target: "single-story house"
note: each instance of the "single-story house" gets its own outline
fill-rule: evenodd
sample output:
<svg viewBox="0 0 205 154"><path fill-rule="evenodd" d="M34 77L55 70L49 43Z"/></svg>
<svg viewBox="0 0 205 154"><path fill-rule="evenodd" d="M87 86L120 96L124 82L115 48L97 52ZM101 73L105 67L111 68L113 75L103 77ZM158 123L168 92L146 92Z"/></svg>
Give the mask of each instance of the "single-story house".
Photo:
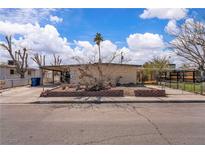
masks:
<svg viewBox="0 0 205 154"><path fill-rule="evenodd" d="M124 64L110 63L103 63L99 64L95 63L93 64L81 64L63 65L47 66L43 66L42 69L47 72L49 71L53 72L52 74L53 81L57 73L55 72L59 72L58 75L61 76L59 79L62 83L62 76L66 77L66 81L69 83L74 84L81 83L82 81L80 75L81 75L80 70L80 69L84 70L89 69L86 71L96 77L100 76L99 75L98 67L99 65L103 73L103 75L109 78L112 84L116 84L116 82L120 83L121 84L125 84L134 83L134 84L143 82L142 81L143 75L143 70L141 65ZM46 72L44 76L45 78L46 76Z"/></svg>

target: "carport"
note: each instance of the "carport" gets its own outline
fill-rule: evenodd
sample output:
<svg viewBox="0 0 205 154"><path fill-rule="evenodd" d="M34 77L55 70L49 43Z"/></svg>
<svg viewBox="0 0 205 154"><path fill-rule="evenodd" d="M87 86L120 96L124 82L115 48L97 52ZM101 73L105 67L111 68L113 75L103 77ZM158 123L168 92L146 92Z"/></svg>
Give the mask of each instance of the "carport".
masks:
<svg viewBox="0 0 205 154"><path fill-rule="evenodd" d="M41 67L42 71L43 72L47 71L51 71L52 73L52 81L54 84L54 77L57 72L61 73L60 74L60 81L63 82L69 83L70 81L70 69L69 65L53 65L49 66L43 66ZM44 74L43 77L44 79Z"/></svg>

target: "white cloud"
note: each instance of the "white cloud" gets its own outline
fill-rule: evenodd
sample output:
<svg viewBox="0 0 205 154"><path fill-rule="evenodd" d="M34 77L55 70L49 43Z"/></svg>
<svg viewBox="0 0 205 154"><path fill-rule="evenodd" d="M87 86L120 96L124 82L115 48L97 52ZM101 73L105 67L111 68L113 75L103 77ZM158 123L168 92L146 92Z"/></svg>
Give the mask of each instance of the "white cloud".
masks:
<svg viewBox="0 0 205 154"><path fill-rule="evenodd" d="M97 51L93 45L88 41L78 41L74 40L74 44L76 45L73 50L72 55L72 57L76 57L76 56L81 58L81 62L84 63L86 63L92 59L94 62L95 60L96 57L95 57L97 53ZM75 64L78 61L74 61Z"/></svg>
<svg viewBox="0 0 205 154"><path fill-rule="evenodd" d="M161 57L165 56L167 57L171 57L171 62L175 62L178 63L176 56L172 51L166 49L166 45L164 41L162 36L158 34L146 33L142 34L138 33L134 34L131 34L127 39L128 48L123 48L121 49L123 52L125 58L131 60L127 63L136 64L143 64L151 59L155 56L159 56Z"/></svg>
<svg viewBox="0 0 205 154"><path fill-rule="evenodd" d="M167 50L165 52L163 46L159 48L151 48L145 47L135 48L134 50L129 47L127 47L117 48L117 45L109 40L106 40L101 43L101 54L103 58L104 61L102 62L107 62L111 57L111 53L113 53L117 51L118 55L122 52L123 52L124 60L126 61L123 63L136 64L143 64L147 61L153 58L153 56L164 56L168 57L171 56L171 62L173 62L177 59L176 58L172 52ZM73 51L73 53L75 56L79 56L82 60L81 62L83 63L87 63L88 61L92 60L96 62L98 61L98 49L97 45L92 45L90 42L86 41L75 41L73 42L77 45L76 46ZM120 56L119 56L114 60L114 62L120 62ZM74 60L73 64L75 62Z"/></svg>
<svg viewBox="0 0 205 154"><path fill-rule="evenodd" d="M38 53L46 55L46 61L49 65L53 58L52 55L54 53L61 56L63 59L64 64L76 63L76 61L72 60L71 57L75 56L79 56L85 61L81 61L85 63L91 60L97 62L98 60L98 47L96 44L92 44L88 41L78 41L74 40L75 47L71 48L69 43L66 38L62 38L57 30L54 26L50 25L46 25L42 27L38 24L33 25L31 24L12 24L8 22L0 22L0 33L18 34L22 37L14 39L15 43L22 47L26 47L30 49L30 57L34 53L38 52ZM159 55L166 55L170 52L163 51L164 47L165 47L162 36L157 34L147 33L143 34L138 33L132 34L127 38L128 47L118 48L116 44L109 40L106 40L101 43L101 55L104 62L106 62L112 57L111 54L117 51L118 53L122 52L126 62L134 64L142 64L150 59L154 56ZM0 52L0 57L8 58L8 54L4 54L7 52ZM114 62L120 62L120 57L117 57ZM33 65L32 61L30 59L30 64Z"/></svg>
<svg viewBox="0 0 205 154"><path fill-rule="evenodd" d="M133 52L132 51L128 52L125 54L125 58L130 59L129 63L134 64L141 64L141 65L150 60L155 56L159 56L162 57L164 56L169 57L172 53L173 52L166 50L168 51L158 50L146 50L140 51L141 50Z"/></svg>
<svg viewBox="0 0 205 154"><path fill-rule="evenodd" d="M92 49L93 47L93 45L88 41L78 41L74 40L74 42L77 46L82 47L86 49Z"/></svg>
<svg viewBox="0 0 205 154"><path fill-rule="evenodd" d="M20 34L22 35L31 33L31 32L36 30L40 28L38 24L34 25L30 24L31 23L25 24L13 23L9 22L5 21L7 22L0 21L0 33L4 35L11 35Z"/></svg>
<svg viewBox="0 0 205 154"><path fill-rule="evenodd" d="M131 34L127 39L127 43L129 48L134 51L136 50L149 49L159 49L164 47L163 37L162 36L158 34L146 33L143 34L137 33L133 34Z"/></svg>
<svg viewBox="0 0 205 154"><path fill-rule="evenodd" d="M14 35L17 34L21 35L22 36L19 40L15 41L20 44L22 47L26 46L31 49L35 51L39 51L56 52L62 51L62 47L64 47L68 46L68 43L66 38L62 38L55 27L51 25L45 25L44 27L40 27L39 23L34 25L30 24L18 24L4 23L0 22L0 32L3 33L9 34L9 33ZM9 26L4 26L7 25Z"/></svg>
<svg viewBox="0 0 205 154"><path fill-rule="evenodd" d="M93 62L97 62L98 60L98 46L94 44L94 45L87 41L74 41L74 42L76 46L73 51L74 55L79 57L84 60L84 62L92 61ZM101 42L101 57L103 62L108 62L111 58L113 53L118 51L117 47L114 43L109 40L104 40L106 41Z"/></svg>
<svg viewBox="0 0 205 154"><path fill-rule="evenodd" d="M63 19L57 16L54 16L50 15L50 21L52 22L59 23L63 21Z"/></svg>
<svg viewBox="0 0 205 154"><path fill-rule="evenodd" d="M179 28L177 27L176 20L170 20L166 26L165 29L166 32L170 34L175 34L179 33Z"/></svg>
<svg viewBox="0 0 205 154"><path fill-rule="evenodd" d="M179 20L185 18L188 12L188 9L180 8L162 8L158 9L154 8L149 8L151 9L145 9L143 13L140 16L141 18L146 19L153 18L166 19L170 19Z"/></svg>
<svg viewBox="0 0 205 154"><path fill-rule="evenodd" d="M194 22L194 19L192 18L188 18L185 20L185 24L189 24Z"/></svg>
<svg viewBox="0 0 205 154"><path fill-rule="evenodd" d="M0 22L0 33L3 34L12 34L13 36L16 34L20 35L22 37L13 39L14 43L16 44L23 48L24 47L30 49L30 53L32 56L32 54L37 52L41 54L46 54L46 58L53 54L53 53L60 54L64 59L68 59L69 55L72 51L72 50L66 38L61 37L57 30L54 26L50 25L46 25L42 27L38 24L33 25L31 24L16 24L18 23L13 24L9 22Z"/></svg>
<svg viewBox="0 0 205 154"><path fill-rule="evenodd" d="M2 9L4 8L0 9L0 17L1 21L6 21L14 23L19 23L24 24L29 23L33 24L37 22L39 23L40 21L44 20L48 20L48 18L55 9L33 9L29 8L25 9L22 8L18 9Z"/></svg>
<svg viewBox="0 0 205 154"><path fill-rule="evenodd" d="M117 51L117 45L116 45L112 42L110 40L106 40L102 42L101 45L101 49L104 54L104 57L110 56L110 53L113 53Z"/></svg>
<svg viewBox="0 0 205 154"><path fill-rule="evenodd" d="M63 59L64 64L77 63L70 58L76 55L79 56L86 62L91 60L90 59L97 61L98 59L98 47L96 44L92 44L88 41L84 41L76 40L74 42L74 47L71 48L70 43L65 37L61 37L57 29L52 25L48 24L44 26L40 26L38 23L34 24L25 24L6 22L0 21L0 34L10 34L14 35L17 34L21 37L15 37L14 41L17 45L31 49L29 54L32 56L32 54L37 52L41 54L46 54L46 61L48 65L53 59L52 54L54 53L61 56ZM128 36L127 41L128 47L118 48L116 44L109 40L106 40L101 43L101 54L103 58L104 62L105 62L111 58L111 54L117 51L119 54L122 50L125 60L131 60L127 63L138 64L142 64L150 59L154 56L159 55L167 55L170 53L164 50L165 46L162 36L158 34L146 33L144 34L136 33ZM8 59L8 54L4 51L0 51L1 61L3 58ZM119 62L121 57L117 57L115 62ZM29 60L31 65L33 65L33 61Z"/></svg>

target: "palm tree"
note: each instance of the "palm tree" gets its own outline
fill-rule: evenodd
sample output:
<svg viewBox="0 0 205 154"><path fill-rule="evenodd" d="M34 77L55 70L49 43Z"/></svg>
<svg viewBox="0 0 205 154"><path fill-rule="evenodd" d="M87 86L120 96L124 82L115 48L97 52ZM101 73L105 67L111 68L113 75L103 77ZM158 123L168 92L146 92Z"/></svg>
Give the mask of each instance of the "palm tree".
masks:
<svg viewBox="0 0 205 154"><path fill-rule="evenodd" d="M99 52L99 63L103 62L101 60L100 46L100 44L103 40L103 38L101 34L97 32L95 36L94 41L98 46Z"/></svg>

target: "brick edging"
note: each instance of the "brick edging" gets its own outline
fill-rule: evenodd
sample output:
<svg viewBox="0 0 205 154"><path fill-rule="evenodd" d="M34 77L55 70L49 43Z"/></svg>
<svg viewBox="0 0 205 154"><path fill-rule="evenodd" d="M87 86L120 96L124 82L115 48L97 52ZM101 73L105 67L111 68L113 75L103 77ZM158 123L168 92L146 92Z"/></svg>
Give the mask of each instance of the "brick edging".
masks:
<svg viewBox="0 0 205 154"><path fill-rule="evenodd" d="M134 92L135 96L146 97L165 97L166 95L165 90L153 89L140 89L138 90L134 90Z"/></svg>
<svg viewBox="0 0 205 154"><path fill-rule="evenodd" d="M96 97L94 96L99 97L123 97L124 95L124 91L122 90L103 90L99 91L69 91L71 92L67 91L46 91L40 94L42 95L39 96L44 97Z"/></svg>

